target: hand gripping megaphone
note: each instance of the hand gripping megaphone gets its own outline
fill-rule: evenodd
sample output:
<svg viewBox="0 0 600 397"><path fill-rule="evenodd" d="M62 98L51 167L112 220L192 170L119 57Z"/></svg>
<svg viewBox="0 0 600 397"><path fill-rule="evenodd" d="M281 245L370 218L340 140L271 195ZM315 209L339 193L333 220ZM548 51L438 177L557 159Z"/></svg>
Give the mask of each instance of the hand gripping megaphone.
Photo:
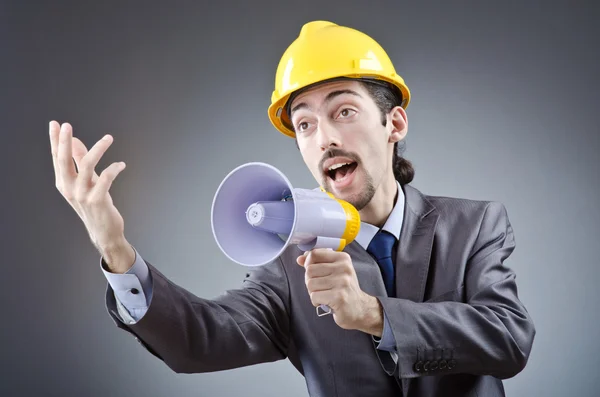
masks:
<svg viewBox="0 0 600 397"><path fill-rule="evenodd" d="M306 189L294 188L284 174L276 168L266 163L252 162L237 167L226 176L216 191L212 204L211 215L212 232L219 248L229 259L243 266L262 266L279 257L289 245L297 245L303 252L317 248L329 248L339 252L356 238L360 228L360 217L356 208L346 201L337 199L330 193L317 189ZM327 314L332 312L325 304L319 307Z"/></svg>

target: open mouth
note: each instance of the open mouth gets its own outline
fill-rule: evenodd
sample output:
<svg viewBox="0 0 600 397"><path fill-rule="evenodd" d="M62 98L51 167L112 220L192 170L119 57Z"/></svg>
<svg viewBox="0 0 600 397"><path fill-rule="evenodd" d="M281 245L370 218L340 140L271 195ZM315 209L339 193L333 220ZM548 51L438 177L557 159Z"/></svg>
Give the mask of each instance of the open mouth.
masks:
<svg viewBox="0 0 600 397"><path fill-rule="evenodd" d="M332 180L336 182L340 182L353 173L357 166L357 162L348 162L350 163L337 164L329 168L327 174Z"/></svg>

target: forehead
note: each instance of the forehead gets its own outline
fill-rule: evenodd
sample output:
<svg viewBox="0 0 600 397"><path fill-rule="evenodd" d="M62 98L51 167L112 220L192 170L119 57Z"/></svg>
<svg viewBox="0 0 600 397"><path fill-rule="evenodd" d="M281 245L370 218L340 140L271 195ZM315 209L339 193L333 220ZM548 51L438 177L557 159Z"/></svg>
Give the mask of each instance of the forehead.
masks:
<svg viewBox="0 0 600 397"><path fill-rule="evenodd" d="M329 93L342 90L351 90L356 92L364 98L367 98L368 93L365 89L363 85L356 81L336 81L334 82L329 82L317 85L303 92L296 96L290 105L290 108L294 108L297 104L304 103L311 105L317 104L323 101Z"/></svg>

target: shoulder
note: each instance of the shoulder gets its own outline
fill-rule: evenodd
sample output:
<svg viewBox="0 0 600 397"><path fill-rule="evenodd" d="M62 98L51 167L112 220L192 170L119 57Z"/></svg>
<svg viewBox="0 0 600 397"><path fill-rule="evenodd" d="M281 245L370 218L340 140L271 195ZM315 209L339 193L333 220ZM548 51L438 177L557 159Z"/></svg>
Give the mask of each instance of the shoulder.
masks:
<svg viewBox="0 0 600 397"><path fill-rule="evenodd" d="M440 245L451 247L465 246L470 258L475 252L484 257L500 245L510 251L515 247L514 234L504 203L494 200L486 200L438 195L424 194L413 188L406 188L407 194L413 196L407 201L415 203L414 207L427 208L427 216L437 216L436 236Z"/></svg>
<svg viewBox="0 0 600 397"><path fill-rule="evenodd" d="M434 211L438 214L439 222L457 225L479 227L484 223L488 222L497 223L508 223L508 216L506 207L502 202L490 199L489 200L443 195L435 195L422 192L416 188L411 186L405 187L407 195L417 195Z"/></svg>

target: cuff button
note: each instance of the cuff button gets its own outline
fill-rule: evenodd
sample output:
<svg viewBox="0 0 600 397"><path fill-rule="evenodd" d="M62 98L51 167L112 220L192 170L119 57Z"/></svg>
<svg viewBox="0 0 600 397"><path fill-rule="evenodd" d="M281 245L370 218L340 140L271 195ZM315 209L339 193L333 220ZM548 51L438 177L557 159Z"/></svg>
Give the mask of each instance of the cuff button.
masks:
<svg viewBox="0 0 600 397"><path fill-rule="evenodd" d="M414 365L414 371L417 372L421 372L423 369L423 362L421 361L417 361Z"/></svg>
<svg viewBox="0 0 600 397"><path fill-rule="evenodd" d="M454 368L456 365L456 360L452 359L451 361L450 359L447 365L447 368L450 370Z"/></svg>
<svg viewBox="0 0 600 397"><path fill-rule="evenodd" d="M426 361L423 366L423 370L426 372L428 372L430 369L430 361Z"/></svg>
<svg viewBox="0 0 600 397"><path fill-rule="evenodd" d="M447 368L447 361L442 359L442 360L439 361L438 369L443 370Z"/></svg>
<svg viewBox="0 0 600 397"><path fill-rule="evenodd" d="M430 367L429 367L431 371L434 371L438 369L439 365L438 361L436 360L435 360L431 362Z"/></svg>

